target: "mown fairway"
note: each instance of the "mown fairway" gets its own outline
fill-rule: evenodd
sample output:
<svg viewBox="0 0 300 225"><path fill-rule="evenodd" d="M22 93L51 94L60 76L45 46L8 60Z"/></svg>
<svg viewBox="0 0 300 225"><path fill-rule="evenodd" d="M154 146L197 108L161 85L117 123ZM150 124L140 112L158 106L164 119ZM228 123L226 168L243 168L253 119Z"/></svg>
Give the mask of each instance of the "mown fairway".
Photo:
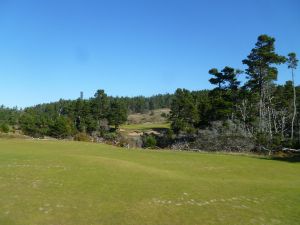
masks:
<svg viewBox="0 0 300 225"><path fill-rule="evenodd" d="M71 225L126 224L131 225L154 224L168 225L201 224L205 225L214 224L242 225L251 224L281 224L285 225L300 224L300 164L262 159L248 156L161 151L125 150L105 145L73 142L55 142L20 140L0 140L0 225Z"/></svg>

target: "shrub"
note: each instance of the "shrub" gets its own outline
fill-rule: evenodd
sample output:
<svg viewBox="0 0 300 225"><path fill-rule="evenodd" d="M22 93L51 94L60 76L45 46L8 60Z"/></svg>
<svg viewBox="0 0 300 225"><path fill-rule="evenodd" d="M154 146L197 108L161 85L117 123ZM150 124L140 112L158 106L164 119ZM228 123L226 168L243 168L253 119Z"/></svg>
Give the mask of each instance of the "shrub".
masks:
<svg viewBox="0 0 300 225"><path fill-rule="evenodd" d="M102 137L107 141L116 141L118 138L118 134L115 132L108 132L104 133Z"/></svg>
<svg viewBox="0 0 300 225"><path fill-rule="evenodd" d="M177 136L171 149L190 150L218 151L250 152L254 150L256 146L255 139L251 134L245 132L242 127L237 124L233 123L232 121L228 121L225 123L221 121L216 121L212 123L211 122L211 126L204 129L199 129L195 135L185 135Z"/></svg>
<svg viewBox="0 0 300 225"><path fill-rule="evenodd" d="M143 136L143 147L146 148L155 148L157 144L157 142L156 138L152 135L147 135L147 134Z"/></svg>
<svg viewBox="0 0 300 225"><path fill-rule="evenodd" d="M85 133L79 133L74 136L74 140L77 141L87 142L91 141L90 137Z"/></svg>
<svg viewBox="0 0 300 225"><path fill-rule="evenodd" d="M172 143L173 143L174 137L173 138L174 134L173 131L171 129L167 129L167 130L163 132L163 135L156 136L156 140L157 142L156 146L160 148L164 148L171 147Z"/></svg>
<svg viewBox="0 0 300 225"><path fill-rule="evenodd" d="M0 131L4 133L8 133L10 129L8 125L6 124L2 124L0 127Z"/></svg>
<svg viewBox="0 0 300 225"><path fill-rule="evenodd" d="M54 122L54 124L50 126L49 134L51 137L60 138L60 139L65 138L72 135L72 128L71 123L68 118L61 116L62 117L57 117Z"/></svg>
<svg viewBox="0 0 300 225"><path fill-rule="evenodd" d="M169 116L164 112L162 114L161 112L161 117L166 118Z"/></svg>
<svg viewBox="0 0 300 225"><path fill-rule="evenodd" d="M134 148L142 148L143 146L143 140L141 136L134 136L120 135L120 136L119 140L117 144L119 147Z"/></svg>

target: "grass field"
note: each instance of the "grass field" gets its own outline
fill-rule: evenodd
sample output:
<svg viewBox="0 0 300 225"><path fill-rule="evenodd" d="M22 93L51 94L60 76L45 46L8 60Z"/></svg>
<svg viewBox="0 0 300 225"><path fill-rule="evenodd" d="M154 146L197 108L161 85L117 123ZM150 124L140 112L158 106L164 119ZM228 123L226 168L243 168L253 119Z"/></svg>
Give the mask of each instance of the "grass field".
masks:
<svg viewBox="0 0 300 225"><path fill-rule="evenodd" d="M145 123L143 124L135 124L123 125L122 124L121 129L124 129L126 131L141 131L141 132L149 130L161 129L165 129L170 128L170 124L168 123Z"/></svg>
<svg viewBox="0 0 300 225"><path fill-rule="evenodd" d="M300 225L300 164L265 159L248 156L162 151L125 150L105 145L88 143L22 140L0 140L0 225L95 225L102 224L143 225L152 224L171 225L200 224L206 225L213 224L243 225L252 224L256 225L263 224L270 225L274 224L293 225Z"/></svg>

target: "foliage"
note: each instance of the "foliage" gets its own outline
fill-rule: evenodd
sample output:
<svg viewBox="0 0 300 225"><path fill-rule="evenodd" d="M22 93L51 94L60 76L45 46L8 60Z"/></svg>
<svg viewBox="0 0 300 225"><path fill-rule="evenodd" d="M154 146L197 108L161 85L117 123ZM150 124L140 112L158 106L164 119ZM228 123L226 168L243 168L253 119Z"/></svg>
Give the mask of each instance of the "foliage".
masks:
<svg viewBox="0 0 300 225"><path fill-rule="evenodd" d="M126 122L127 120L128 112L126 106L121 100L117 99L116 99L111 102L110 110L109 114L108 119L110 125L114 125L116 129L118 129L120 125Z"/></svg>
<svg viewBox="0 0 300 225"><path fill-rule="evenodd" d="M104 133L103 137L105 140L112 141L116 141L118 138L118 134L115 132L107 132L105 133Z"/></svg>
<svg viewBox="0 0 300 225"><path fill-rule="evenodd" d="M164 112L162 114L161 112L161 117L166 118L169 116Z"/></svg>
<svg viewBox="0 0 300 225"><path fill-rule="evenodd" d="M75 141L90 142L91 140L91 138L85 133L77 133L74 137L74 141Z"/></svg>
<svg viewBox="0 0 300 225"><path fill-rule="evenodd" d="M0 132L7 133L11 130L10 129L8 125L6 124L0 124Z"/></svg>
<svg viewBox="0 0 300 225"><path fill-rule="evenodd" d="M248 80L245 86L250 89L253 93L257 93L259 97L258 106L258 117L259 121L257 126L258 132L264 133L270 137L267 138L272 139L272 124L268 121L270 117L272 117L270 109L271 108L272 90L273 82L277 79L278 71L275 66L286 62L286 57L279 55L275 52L275 38L271 37L267 35L260 35L258 38L254 48L251 51L247 58L243 60L243 64L247 65L248 67L246 70Z"/></svg>
<svg viewBox="0 0 300 225"><path fill-rule="evenodd" d="M248 67L245 71L247 79L243 87L237 77L243 72L228 66L220 71L216 68L212 68L209 72L213 77L209 80L211 84L216 85L216 88L206 93L204 92L192 93L186 90L177 89L172 104L170 115L171 127L175 133L188 136L192 133L196 134L212 126L215 121L230 121L243 129L243 133L247 134L249 140L254 136L256 141L256 147L259 149L267 148L278 149L284 146L299 146L300 139L294 140L296 136L300 137L300 120L297 111L298 104L296 96L299 95L300 87L295 87L294 82L294 71L297 66L297 59L295 53L290 53L287 58L276 53L275 48L275 38L265 35L260 35L257 40L255 46L245 60L241 61ZM292 82L288 81L283 85L277 85L273 82L277 79L278 73L276 66L286 62L288 63L288 68L292 69L293 78ZM288 137L292 137L292 142L288 141ZM215 133L217 137L221 133Z"/></svg>
<svg viewBox="0 0 300 225"><path fill-rule="evenodd" d="M171 126L174 132L178 134L178 133L182 131L184 132L193 133L195 128L195 126L194 125L198 123L199 119L199 115L197 114L197 110L195 102L193 96L191 92L185 89L177 89L175 93L174 99L171 106L170 119L172 122Z"/></svg>
<svg viewBox="0 0 300 225"><path fill-rule="evenodd" d="M52 121L48 120L48 118L44 115L40 115L32 113L29 109L29 111L24 113L20 118L20 126L24 134L34 137L41 137L47 135L49 132L49 126L53 125Z"/></svg>
<svg viewBox="0 0 300 225"><path fill-rule="evenodd" d="M170 104L172 96L168 94L164 95L159 95L147 98L142 96L130 98L110 97L102 90L98 90L95 94L93 98L86 100L81 98L73 101L71 100L60 100L57 102L37 105L33 107L29 107L22 111L17 109L9 109L2 106L0 109L0 123L5 123L18 126L19 125L24 134L35 137L42 137L47 135L58 138L62 138L79 133L85 133L89 135L94 135L96 134L102 136L109 131L111 125L117 129L127 121L128 112L144 112L150 110L150 106L154 110L160 107L168 108ZM57 119L62 117L65 119ZM54 129L60 129L57 131Z"/></svg>
<svg viewBox="0 0 300 225"><path fill-rule="evenodd" d="M157 142L155 136L151 134L144 134L142 139L143 141L143 147L146 148L155 148L157 146Z"/></svg>
<svg viewBox="0 0 300 225"><path fill-rule="evenodd" d="M70 121L66 118L62 116L58 117L57 117L54 122L53 125L50 126L49 132L50 136L57 138L65 138L72 135L72 127Z"/></svg>
<svg viewBox="0 0 300 225"><path fill-rule="evenodd" d="M19 118L20 114L20 110L19 112L18 108L12 108L12 109L4 107L2 104L0 107L0 124L14 125L18 123Z"/></svg>

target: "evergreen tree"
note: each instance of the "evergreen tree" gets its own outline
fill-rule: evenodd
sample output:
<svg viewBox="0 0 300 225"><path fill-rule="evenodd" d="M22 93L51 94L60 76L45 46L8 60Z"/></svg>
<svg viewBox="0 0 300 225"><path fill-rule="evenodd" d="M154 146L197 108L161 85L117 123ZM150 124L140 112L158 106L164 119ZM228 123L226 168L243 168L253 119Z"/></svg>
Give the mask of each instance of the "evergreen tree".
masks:
<svg viewBox="0 0 300 225"><path fill-rule="evenodd" d="M114 125L116 130L117 129L118 129L120 125L126 122L128 114L126 105L120 100L116 99L117 100L112 101L110 108L110 111L108 116L108 120L110 125Z"/></svg>
<svg viewBox="0 0 300 225"><path fill-rule="evenodd" d="M214 77L210 79L210 83L218 86L210 94L212 101L212 115L213 113L212 120L228 119L228 116L232 118L234 113L237 99L237 93L240 83L237 79L237 75L241 72L230 67L226 66L220 73L216 68L209 70L209 74L214 75Z"/></svg>
<svg viewBox="0 0 300 225"><path fill-rule="evenodd" d="M93 114L98 123L98 127L100 128L101 120L105 120L107 118L109 110L109 99L104 90L98 90L95 95L93 100L91 101L93 102L92 105Z"/></svg>
<svg viewBox="0 0 300 225"><path fill-rule="evenodd" d="M275 39L266 35L260 35L256 43L255 48L252 49L250 54L247 57L247 59L243 60L243 64L247 65L248 67L246 70L248 81L246 85L253 93L258 93L259 99L259 123L258 128L260 132L264 132L269 131L270 137L272 136L272 125L270 122L270 109L267 103L269 103L271 98L270 92L270 88L272 84L277 78L278 73L277 68L273 65L278 65L284 63L286 59L284 56L281 56L275 53L275 45L274 47Z"/></svg>
<svg viewBox="0 0 300 225"><path fill-rule="evenodd" d="M225 83L225 78L223 73L219 72L218 69L214 68L210 70L209 69L209 74L210 74L215 76L209 80L210 83L214 85L217 85L219 90L220 90L224 87L221 86Z"/></svg>
<svg viewBox="0 0 300 225"><path fill-rule="evenodd" d="M65 138L71 135L72 133L72 127L70 121L66 118L62 116L59 117L58 116L54 122L54 124L50 126L49 134L54 137L59 138Z"/></svg>
<svg viewBox="0 0 300 225"><path fill-rule="evenodd" d="M177 89L171 106L170 119L171 123L171 127L174 132L178 134L180 131L191 133L195 131L195 128L199 121L199 117L196 104L191 92L185 89Z"/></svg>

